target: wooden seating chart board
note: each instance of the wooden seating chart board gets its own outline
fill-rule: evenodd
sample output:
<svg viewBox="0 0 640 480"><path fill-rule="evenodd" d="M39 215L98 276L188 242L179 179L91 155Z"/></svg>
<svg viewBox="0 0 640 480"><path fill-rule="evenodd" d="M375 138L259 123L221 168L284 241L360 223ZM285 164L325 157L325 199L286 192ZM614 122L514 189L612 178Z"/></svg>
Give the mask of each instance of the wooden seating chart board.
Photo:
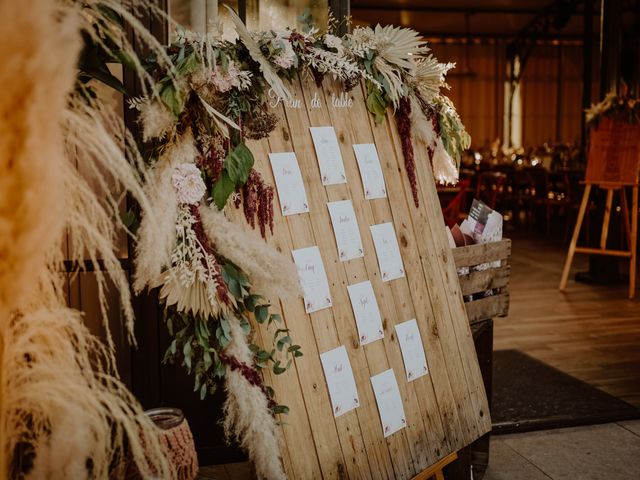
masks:
<svg viewBox="0 0 640 480"><path fill-rule="evenodd" d="M589 184L605 185L612 184L617 186L638 184L638 171L640 164L640 125L631 124L622 120L615 120L608 117L603 117L596 128L592 130L590 136L588 162L585 181Z"/></svg>
<svg viewBox="0 0 640 480"><path fill-rule="evenodd" d="M291 84L292 100L285 102L272 101L271 110L280 119L275 131L266 139L248 142L256 160L256 168L270 184L275 185L268 153L295 152L301 169L310 212L282 217L276 194L274 235L266 240L282 252L313 246L319 247L330 286L333 306L307 315L302 298L271 299L274 310L279 310L296 343L301 345L303 353L288 372L277 376L267 372L266 381L276 389L278 402L289 406L290 413L281 417L281 451L286 471L290 479L349 478L411 478L450 453L455 452L491 429L488 407L454 264L445 235L444 223L426 150L415 144L420 208L415 207L405 167L398 134L392 114L378 127L367 110L362 86L345 93L340 85L327 79L320 88L311 78L295 78ZM358 390L360 407L334 418L319 354L340 346L346 347ZM383 321L384 338L361 347L347 287L366 280L372 283ZM392 367L398 384L408 425L385 439L370 378ZM362 239L365 256L341 263L326 202L351 199ZM309 127L334 126L338 138L348 183L323 186ZM406 273L404 277L383 283L369 226L393 221ZM428 362L429 374L408 383L394 325L416 318ZM352 144L375 143L380 159L389 198L366 200ZM266 342L273 333L262 326L258 331Z"/></svg>

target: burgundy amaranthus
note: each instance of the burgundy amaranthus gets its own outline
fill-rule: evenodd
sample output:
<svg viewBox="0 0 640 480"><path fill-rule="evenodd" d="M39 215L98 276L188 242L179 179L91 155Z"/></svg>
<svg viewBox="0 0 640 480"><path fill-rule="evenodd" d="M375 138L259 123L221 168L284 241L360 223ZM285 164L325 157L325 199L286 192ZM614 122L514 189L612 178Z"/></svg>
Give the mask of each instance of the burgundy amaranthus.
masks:
<svg viewBox="0 0 640 480"><path fill-rule="evenodd" d="M263 393L267 399L269 408L271 409L277 405L264 384L262 377L256 369L249 366L245 363L240 361L235 357L224 353L219 353L219 358L224 364L228 365L232 371L239 370L248 383L259 388Z"/></svg>
<svg viewBox="0 0 640 480"><path fill-rule="evenodd" d="M246 183L242 188L243 204L243 210L246 220L255 229L255 221L257 217L262 238L266 238L266 227L269 227L271 234L273 234L273 198L274 192L273 187L265 183L261 176L256 170L252 170Z"/></svg>
<svg viewBox="0 0 640 480"><path fill-rule="evenodd" d="M411 132L411 104L409 98L405 97L400 99L399 106L395 113L398 131L400 135L405 166L410 183L415 206L419 208L419 200L417 186L416 167Z"/></svg>
<svg viewBox="0 0 640 480"><path fill-rule="evenodd" d="M212 258L216 260L215 252L211 246L208 238L204 230L199 210L197 205L189 205L190 211L196 220L193 227L197 239L207 254ZM213 267L210 271L216 282L216 291L219 300L229 306L233 305L230 299L228 287L222 276L219 263L215 261ZM211 266L207 264L203 264L205 268L210 268Z"/></svg>

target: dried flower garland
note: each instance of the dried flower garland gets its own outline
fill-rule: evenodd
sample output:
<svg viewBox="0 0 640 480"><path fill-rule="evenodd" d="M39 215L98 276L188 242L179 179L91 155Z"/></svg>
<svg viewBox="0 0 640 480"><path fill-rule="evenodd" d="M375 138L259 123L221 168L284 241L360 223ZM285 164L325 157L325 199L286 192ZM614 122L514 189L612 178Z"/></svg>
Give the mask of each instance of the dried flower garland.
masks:
<svg viewBox="0 0 640 480"><path fill-rule="evenodd" d="M617 117L629 123L640 123L640 99L632 97L629 95L627 86L623 84L619 95L614 91L608 93L602 101L596 104L592 104L590 108L586 110L585 115L587 125L596 125L603 116Z"/></svg>
<svg viewBox="0 0 640 480"><path fill-rule="evenodd" d="M225 428L249 451L260 477L283 478L282 466L272 452L277 450L273 413L286 412L286 407L278 405L273 391L263 383L259 370L270 365L276 375L284 372L302 352L263 296L270 291L280 296L300 290L292 261L258 241L244 227L230 222L224 214L229 204L242 211L249 227L258 230L263 238L273 231L273 189L254 168L254 158L245 140L269 137L277 122L266 106L271 95L284 100L290 95L285 82L299 75L311 75L319 83L328 74L349 89L364 80L367 90L366 105L379 124L391 106L395 112L415 206L419 205L412 136L428 145L438 181L455 181L460 153L469 139L451 103L439 93L446 85L443 78L452 64L438 64L414 30L393 27L359 28L342 37L310 27L302 31L288 29L278 32L249 32L234 13L229 11L240 39L232 43L182 30L164 53L171 65L150 58L145 68L156 83L152 92L129 103L139 111L144 137L154 145L148 160L153 166L146 180L150 206L143 210L138 237L135 288L159 287L167 326L173 339L164 360L182 364L195 377L194 388L203 398L223 380L227 394ZM255 323L275 329L272 349L251 343Z"/></svg>

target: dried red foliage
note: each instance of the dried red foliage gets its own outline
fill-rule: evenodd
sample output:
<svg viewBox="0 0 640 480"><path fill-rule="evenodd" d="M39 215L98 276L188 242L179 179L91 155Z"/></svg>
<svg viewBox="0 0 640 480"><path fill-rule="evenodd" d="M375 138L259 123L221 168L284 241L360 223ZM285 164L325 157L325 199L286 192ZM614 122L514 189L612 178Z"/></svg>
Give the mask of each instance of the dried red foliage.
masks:
<svg viewBox="0 0 640 480"><path fill-rule="evenodd" d="M419 199L417 185L416 167L411 132L411 101L406 97L400 100L398 109L395 112L396 121L401 140L401 144L404 158L405 167L410 183L415 206L419 208Z"/></svg>
<svg viewBox="0 0 640 480"><path fill-rule="evenodd" d="M274 191L273 187L265 183L261 176L256 170L252 170L246 183L242 188L243 210L246 220L255 229L256 219L257 218L262 238L266 238L266 228L269 227L271 234L273 234L273 201Z"/></svg>
<svg viewBox="0 0 640 480"><path fill-rule="evenodd" d="M268 400L268 406L270 409L276 406L276 403L270 395L268 390L264 384L262 377L256 369L239 360L235 357L224 353L219 353L220 360L232 370L239 370L243 376L251 385L259 388Z"/></svg>

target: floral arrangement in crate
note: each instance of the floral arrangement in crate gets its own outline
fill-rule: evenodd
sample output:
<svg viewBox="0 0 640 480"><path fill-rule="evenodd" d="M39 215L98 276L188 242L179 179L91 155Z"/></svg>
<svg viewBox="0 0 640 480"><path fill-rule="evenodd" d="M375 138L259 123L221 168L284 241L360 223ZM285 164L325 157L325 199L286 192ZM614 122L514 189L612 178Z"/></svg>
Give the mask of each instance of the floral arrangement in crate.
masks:
<svg viewBox="0 0 640 480"><path fill-rule="evenodd" d="M161 57L154 53L144 68L155 84L147 96L130 99L130 106L138 111L150 167L145 180L149 204L142 211L137 236L135 290L158 287L171 340L164 361L180 363L194 376L194 388L203 398L223 380L227 394L224 423L228 435L237 437L253 459L260 477L281 478L284 474L276 455L275 413L285 413L288 408L277 404L273 390L264 384L260 370L269 366L275 375L285 372L302 352L266 299L299 294L296 270L291 259L275 251L244 225L230 221L224 210L241 207L248 226L258 230L263 239L273 231L273 190L254 167L254 157L245 140L266 138L276 126L276 119L267 106L269 94L288 99L287 81L298 75L311 75L319 83L327 75L342 82L346 90L365 82L367 108L380 124L391 109L396 117L415 205L419 205L412 139L425 143L438 181L456 182L460 154L471 142L451 102L442 93L445 74L454 65L438 63L414 30L392 27L359 27L342 37L326 32L310 26L302 30L249 32L234 12L230 10L239 38L235 43L179 29L177 40L166 48ZM266 346L256 339L271 329L272 346ZM255 324L267 326L254 332Z"/></svg>

